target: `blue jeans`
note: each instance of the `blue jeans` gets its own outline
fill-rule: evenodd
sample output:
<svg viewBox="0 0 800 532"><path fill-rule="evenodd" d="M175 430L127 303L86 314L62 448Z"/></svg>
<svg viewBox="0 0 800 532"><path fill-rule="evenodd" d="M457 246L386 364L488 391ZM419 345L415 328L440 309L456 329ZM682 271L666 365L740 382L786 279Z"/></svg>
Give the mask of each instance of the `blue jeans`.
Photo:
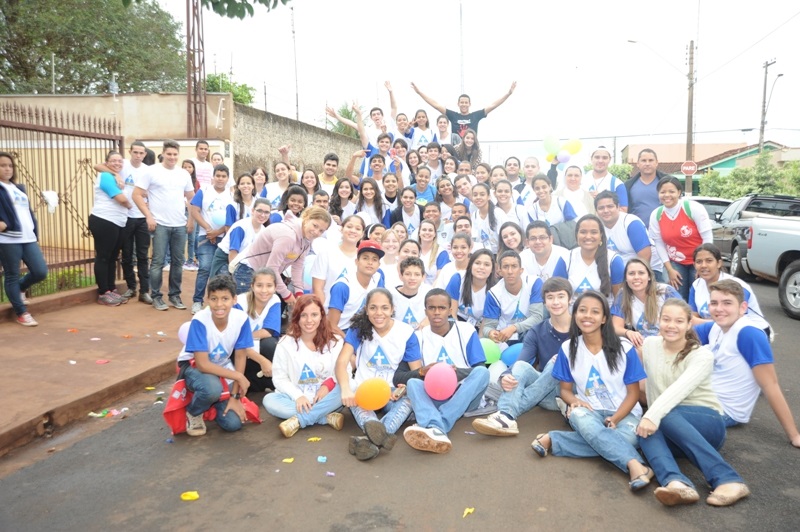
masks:
<svg viewBox="0 0 800 532"><path fill-rule="evenodd" d="M357 406L351 407L351 412L359 427L363 430L365 422L372 420L378 420L385 425L387 433L394 434L408 418L412 411L411 400L406 396L397 401L390 400L388 404L379 411L383 417L379 419L376 411L361 409L363 408Z"/></svg>
<svg viewBox="0 0 800 532"><path fill-rule="evenodd" d="M326 417L329 413L340 410L342 407L340 387L337 385L326 396L313 405L309 413L299 413L296 407L296 403L288 394L276 392L265 395L263 399L263 404L268 413L276 417L283 419L287 419L293 416L297 416L301 428L317 424L322 425L327 424Z"/></svg>
<svg viewBox="0 0 800 532"><path fill-rule="evenodd" d="M188 390L194 393L191 401L185 412L194 416L201 415L213 406L217 412L215 420L222 430L229 432L238 431L242 426L242 421L236 413L229 411L225 416L224 413L228 400L223 401L219 400L223 390L222 385L218 376L204 373L193 367L189 367L184 370L184 378Z"/></svg>
<svg viewBox="0 0 800 532"><path fill-rule="evenodd" d="M237 295L248 292L252 282L254 271L252 268L245 264L239 263L236 267L233 273L233 276L236 286Z"/></svg>
<svg viewBox="0 0 800 532"><path fill-rule="evenodd" d="M197 249L197 244L199 229L199 225L195 221L194 226L194 230L191 232L187 232L187 260L192 262L195 258ZM192 215L187 213L188 217Z"/></svg>
<svg viewBox="0 0 800 532"><path fill-rule="evenodd" d="M446 433L450 431L455 423L477 398L479 401L489 384L489 373L487 368L483 366L473 367L469 375L461 381L453 396L445 401L438 401L431 398L424 389L424 380L415 378L408 381L407 386L407 391L418 425L425 428L435 427Z"/></svg>
<svg viewBox="0 0 800 532"><path fill-rule="evenodd" d="M679 469L675 457L685 457L700 470L713 489L722 484L743 481L739 475L722 457L718 451L722 446L726 437L726 430L722 416L713 409L700 406L679 405L672 409L661 421L658 430L647 438L639 438L639 445L661 485L666 486L669 482L678 481L693 487L693 483Z"/></svg>
<svg viewBox="0 0 800 532"><path fill-rule="evenodd" d="M555 431L549 433L552 444L552 455L557 456L587 458L600 456L614 465L624 472L628 472L628 462L634 459L642 463L644 462L636 449L637 439L635 432L639 419L632 414L628 415L617 424L617 428L609 428L604 425L604 419L613 415L614 411L595 410L579 407L571 411L569 422L575 432Z"/></svg>
<svg viewBox="0 0 800 532"><path fill-rule="evenodd" d="M138 275L140 293L146 293L150 292L149 272L150 268L148 254L150 243L150 235L145 218L128 218L123 237L121 264L125 281L128 288L135 291L137 287L136 282L136 275ZM134 256L135 255L138 272L134 272Z"/></svg>
<svg viewBox="0 0 800 532"><path fill-rule="evenodd" d="M688 302L690 289L696 277L696 270L693 264L691 265L685 265L671 261L673 267L682 277L681 285L678 291L683 299Z"/></svg>
<svg viewBox="0 0 800 532"><path fill-rule="evenodd" d="M557 407L555 400L560 386L560 382L552 377L554 362L549 361L541 373L534 368L527 361L518 361L513 364L511 374L518 380L518 385L510 392L503 392L498 401L498 410L516 419L522 414L530 410L537 405L547 410L556 411Z"/></svg>
<svg viewBox="0 0 800 532"><path fill-rule="evenodd" d="M197 272L193 302L198 302L202 303L211 268L212 260L217 249L216 245L203 239L202 243L198 244L196 251L196 255L199 264L199 268Z"/></svg>
<svg viewBox="0 0 800 532"><path fill-rule="evenodd" d="M656 282L660 283L669 284L669 277L665 267L663 270L654 270L654 274Z"/></svg>
<svg viewBox="0 0 800 532"><path fill-rule="evenodd" d="M21 294L33 285L45 279L48 271L46 263L40 248L37 242L16 244L0 244L0 263L3 267L4 285L5 292L15 312L19 316L27 312L27 307L23 304ZM20 261L27 266L28 272L20 280Z"/></svg>
<svg viewBox="0 0 800 532"><path fill-rule="evenodd" d="M212 259L210 271L210 277L214 277L220 274L230 275L228 268L228 254L223 251L217 246Z"/></svg>
<svg viewBox="0 0 800 532"><path fill-rule="evenodd" d="M181 292L182 269L184 260L184 250L186 243L186 226L169 227L157 224L153 241L153 258L151 262L150 271L151 297L162 297L162 269L168 249L171 253L168 297L180 296Z"/></svg>

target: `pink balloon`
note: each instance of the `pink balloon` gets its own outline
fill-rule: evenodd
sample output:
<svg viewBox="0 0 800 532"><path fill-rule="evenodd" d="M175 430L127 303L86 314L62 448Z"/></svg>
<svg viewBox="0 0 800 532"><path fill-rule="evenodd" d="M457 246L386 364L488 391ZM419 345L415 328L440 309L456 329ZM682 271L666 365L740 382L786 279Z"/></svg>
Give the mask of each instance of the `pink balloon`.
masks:
<svg viewBox="0 0 800 532"><path fill-rule="evenodd" d="M179 329L178 333L178 337L182 344L186 344L191 323L191 320L182 324Z"/></svg>
<svg viewBox="0 0 800 532"><path fill-rule="evenodd" d="M570 152L566 149L562 149L557 155L557 160L561 163L566 163L570 160L571 156Z"/></svg>
<svg viewBox="0 0 800 532"><path fill-rule="evenodd" d="M432 399L441 401L449 399L455 392L457 385L457 378L455 370L448 364L440 362L429 369L425 375L424 382L425 390Z"/></svg>

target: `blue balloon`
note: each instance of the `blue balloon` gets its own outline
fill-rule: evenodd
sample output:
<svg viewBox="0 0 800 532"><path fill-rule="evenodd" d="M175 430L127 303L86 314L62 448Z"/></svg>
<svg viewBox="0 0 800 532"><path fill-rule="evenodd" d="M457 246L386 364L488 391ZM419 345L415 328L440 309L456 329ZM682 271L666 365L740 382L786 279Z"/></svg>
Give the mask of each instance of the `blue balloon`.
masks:
<svg viewBox="0 0 800 532"><path fill-rule="evenodd" d="M501 359L506 365L510 367L517 361L523 346L522 341L509 347L505 349L501 355Z"/></svg>

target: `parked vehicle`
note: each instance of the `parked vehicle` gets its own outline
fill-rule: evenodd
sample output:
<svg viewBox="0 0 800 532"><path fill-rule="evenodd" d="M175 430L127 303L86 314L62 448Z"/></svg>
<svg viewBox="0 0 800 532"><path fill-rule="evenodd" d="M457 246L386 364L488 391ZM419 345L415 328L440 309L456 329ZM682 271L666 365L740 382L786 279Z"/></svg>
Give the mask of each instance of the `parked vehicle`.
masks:
<svg viewBox="0 0 800 532"><path fill-rule="evenodd" d="M784 217L758 215L750 218L751 226L751 236L747 244L748 252L743 264L744 268L756 276L778 283L779 300L782 308L788 316L800 320L800 216Z"/></svg>
<svg viewBox="0 0 800 532"><path fill-rule="evenodd" d="M743 260L748 253L747 244L750 235L752 218L754 213L781 216L800 215L800 198L780 195L750 194L734 201L721 213L716 215L712 222L714 243L720 250L724 260L730 264L730 274L743 279L749 279L749 272L743 266Z"/></svg>
<svg viewBox="0 0 800 532"><path fill-rule="evenodd" d="M711 220L716 220L716 213L721 213L732 203L731 199L702 196L690 196L692 200L696 201L704 206Z"/></svg>

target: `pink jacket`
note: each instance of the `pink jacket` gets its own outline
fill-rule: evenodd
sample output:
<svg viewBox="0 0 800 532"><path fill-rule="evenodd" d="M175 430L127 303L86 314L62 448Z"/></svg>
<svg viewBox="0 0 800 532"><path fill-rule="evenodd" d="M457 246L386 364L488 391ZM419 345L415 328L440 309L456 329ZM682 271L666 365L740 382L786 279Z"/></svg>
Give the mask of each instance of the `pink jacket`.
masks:
<svg viewBox="0 0 800 532"><path fill-rule="evenodd" d="M256 270L265 267L270 268L277 273L276 290L281 298L286 299L292 294L281 278L281 273L291 265L291 276L295 292L303 292L304 288L303 276L304 272L304 261L312 243L303 236L301 220L288 211L283 222L270 225L259 232L254 240L247 249L242 252L243 257L241 262Z"/></svg>

